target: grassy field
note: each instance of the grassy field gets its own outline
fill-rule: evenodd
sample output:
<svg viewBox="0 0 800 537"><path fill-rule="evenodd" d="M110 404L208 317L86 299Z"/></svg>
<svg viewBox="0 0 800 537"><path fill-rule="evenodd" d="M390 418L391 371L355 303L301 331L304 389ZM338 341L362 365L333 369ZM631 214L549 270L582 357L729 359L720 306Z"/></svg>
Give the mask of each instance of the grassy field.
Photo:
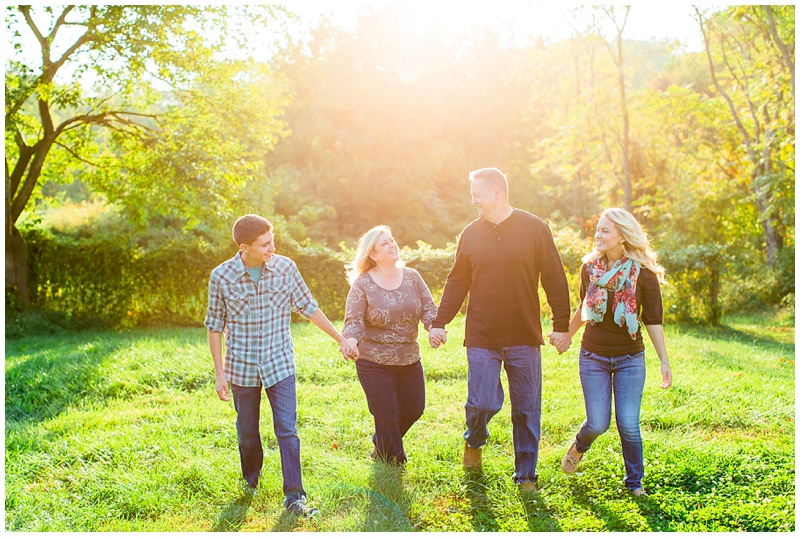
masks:
<svg viewBox="0 0 800 537"><path fill-rule="evenodd" d="M257 496L250 498L241 491L233 406L219 401L214 393L213 370L203 329L68 333L6 341L5 414L5 529L15 531L551 531L791 531L795 529L795 385L794 318L769 314L729 319L718 329L677 326L665 327L676 385L668 391L661 390L657 357L648 344L648 373L642 413L648 499L633 499L624 490L621 451L614 426L599 439L572 477L561 473L560 460L583 419L583 406L577 369L577 344L560 357L551 346L543 350L544 389L539 495L523 499L511 481L513 452L508 402L491 423L482 474L466 475L460 464L466 390L466 364L461 321L450 325L450 343L437 350L422 346L427 382L427 411L405 438L410 459L404 471L370 460L372 421L352 364L343 362L333 342L309 324L293 325L298 366L299 423L305 484L312 504L323 510L320 518L305 520L283 513L279 456L266 400L261 411L266 460Z"/></svg>

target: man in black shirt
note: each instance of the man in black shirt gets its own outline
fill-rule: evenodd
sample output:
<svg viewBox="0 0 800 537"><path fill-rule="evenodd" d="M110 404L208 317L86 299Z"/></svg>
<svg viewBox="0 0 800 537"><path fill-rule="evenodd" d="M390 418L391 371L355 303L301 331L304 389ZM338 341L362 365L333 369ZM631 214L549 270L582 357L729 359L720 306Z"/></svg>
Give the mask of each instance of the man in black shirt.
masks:
<svg viewBox="0 0 800 537"><path fill-rule="evenodd" d="M447 278L440 306L429 335L432 346L437 347L446 341L445 325L455 317L469 292L464 342L468 360L468 397L465 405L466 421L464 467L477 467L481 465L482 448L489 435L488 422L502 407L504 395L500 381L501 364L505 367L509 383L515 453L514 481L525 491L535 491L541 412L541 346L544 342L541 329L538 287L540 278L553 314L553 331L549 340L561 352L566 351L571 341L568 331L570 310L568 285L561 260L549 228L545 222L533 214L511 207L508 201L508 184L505 175L496 168L484 168L470 173L472 203L478 211L479 218L465 227L459 241L454 264Z"/></svg>

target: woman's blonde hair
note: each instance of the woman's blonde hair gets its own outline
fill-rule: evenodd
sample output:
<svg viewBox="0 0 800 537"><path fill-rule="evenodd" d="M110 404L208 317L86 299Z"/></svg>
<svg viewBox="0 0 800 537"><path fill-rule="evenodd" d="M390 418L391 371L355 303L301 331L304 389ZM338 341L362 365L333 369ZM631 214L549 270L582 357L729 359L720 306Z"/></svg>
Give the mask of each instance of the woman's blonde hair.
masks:
<svg viewBox="0 0 800 537"><path fill-rule="evenodd" d="M387 226L383 225L379 225L372 228L363 235L359 240L356 255L353 261L345 266L348 280L351 285L358 277L376 266L376 262L370 257L378 241L383 233L387 233L391 236L391 229ZM396 264L400 267L404 265L402 260L398 260Z"/></svg>
<svg viewBox="0 0 800 537"><path fill-rule="evenodd" d="M648 269L655 274L660 282L665 282L665 269L658 262L657 253L650 248L649 238L635 217L625 210L620 208L608 208L600 215L600 219L607 217L615 226L625 241L622 244L624 256L638 262L643 267ZM581 260L586 264L604 255L595 249Z"/></svg>

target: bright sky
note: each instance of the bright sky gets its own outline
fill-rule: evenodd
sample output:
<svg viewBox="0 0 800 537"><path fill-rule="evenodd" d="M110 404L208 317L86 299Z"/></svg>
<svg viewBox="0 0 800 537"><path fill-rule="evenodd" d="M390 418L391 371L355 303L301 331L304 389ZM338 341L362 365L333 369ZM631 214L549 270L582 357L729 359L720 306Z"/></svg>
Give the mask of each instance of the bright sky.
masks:
<svg viewBox="0 0 800 537"><path fill-rule="evenodd" d="M541 36L548 40L567 38L574 32L569 25L574 19L569 8L579 7L576 3L542 4L503 1L487 2L443 2L427 1L387 2L347 2L334 0L329 2L315 1L286 1L285 5L309 22L315 21L321 14L331 15L335 23L347 27L354 27L358 11L366 6L400 5L418 11L421 23L427 20L435 20L455 28L482 25L505 29L517 36ZM679 41L688 53L702 51L702 37L696 22L691 18L692 8L688 3L641 2L632 4L624 34L624 38L640 40L671 38ZM613 26L605 32L607 37L612 37ZM581 31L585 24L573 23Z"/></svg>
<svg viewBox="0 0 800 537"><path fill-rule="evenodd" d="M324 14L332 17L334 24L349 28L355 27L358 13L368 7L401 6L416 14L421 28L430 23L454 29L467 29L481 25L501 30L521 41L540 36L549 41L568 38L576 30L584 30L587 23L576 19L574 11L580 4L562 2L556 8L551 4L541 4L501 0L476 2L472 0L449 2L416 0L403 2L360 2L341 0L286 0L282 3L301 17L299 32L310 31ZM702 37L696 22L691 18L692 9L691 4L658 2L633 2L623 36L627 39L642 40L672 38L681 43L686 52L700 52L703 48ZM23 38L29 42L25 49L36 52L39 48L31 32L23 29ZM269 45L253 52L266 62L275 50ZM616 36L612 26L607 26L604 34L609 40ZM6 58L13 55L7 40L3 51ZM69 77L70 68L66 68L60 78ZM600 20L610 24L605 17L600 16Z"/></svg>

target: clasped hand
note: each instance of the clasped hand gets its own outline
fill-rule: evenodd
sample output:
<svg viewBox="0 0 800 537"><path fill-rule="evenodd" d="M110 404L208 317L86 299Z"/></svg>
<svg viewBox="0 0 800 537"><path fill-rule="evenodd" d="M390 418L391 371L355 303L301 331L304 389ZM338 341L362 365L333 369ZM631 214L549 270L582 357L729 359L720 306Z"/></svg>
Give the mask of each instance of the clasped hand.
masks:
<svg viewBox="0 0 800 537"><path fill-rule="evenodd" d="M442 344L446 343L447 339L447 331L442 328L431 328L429 332L429 342L432 348L438 348Z"/></svg>
<svg viewBox="0 0 800 537"><path fill-rule="evenodd" d="M359 357L359 350L357 345L358 341L354 338L348 338L343 341L340 345L339 349L345 359L348 360L357 361Z"/></svg>
<svg viewBox="0 0 800 537"><path fill-rule="evenodd" d="M552 332L549 336L549 341L551 345L555 346L559 354L562 354L567 351L571 344L571 338L568 332Z"/></svg>

